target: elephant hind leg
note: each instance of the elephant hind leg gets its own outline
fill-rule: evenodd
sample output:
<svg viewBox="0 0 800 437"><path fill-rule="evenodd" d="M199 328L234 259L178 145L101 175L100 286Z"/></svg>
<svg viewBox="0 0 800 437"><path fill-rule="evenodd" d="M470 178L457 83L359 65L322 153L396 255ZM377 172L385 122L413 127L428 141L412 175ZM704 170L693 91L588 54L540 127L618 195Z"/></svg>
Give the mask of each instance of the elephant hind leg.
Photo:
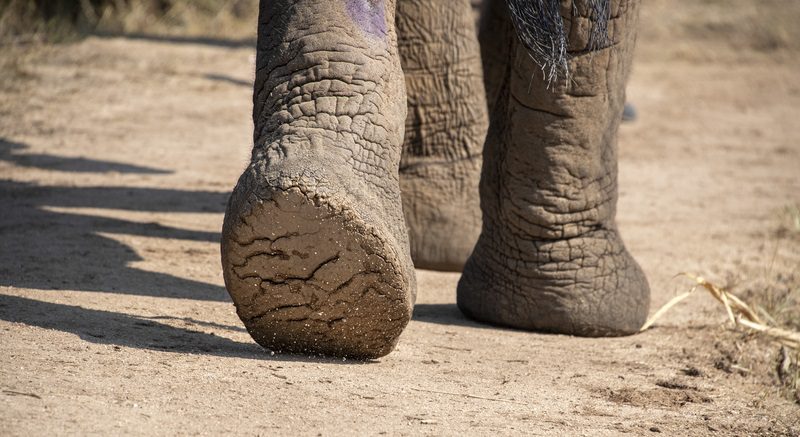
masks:
<svg viewBox="0 0 800 437"><path fill-rule="evenodd" d="M625 247L616 226L617 178L616 138L624 102L625 86L631 62L638 10L638 0L611 0L610 45L591 53L585 50L591 38L594 0L562 0L560 9L567 24L570 80L551 84L519 39L511 31L504 36L511 46L512 62L505 64L485 148L481 188L483 229L458 285L458 304L464 313L477 320L519 328L588 336L609 336L635 333L644 322L649 308L649 288L645 275Z"/></svg>
<svg viewBox="0 0 800 437"><path fill-rule="evenodd" d="M412 257L417 267L430 269L460 271L473 248L481 227L478 185L480 177L482 147L488 125L488 118L483 86L479 48L469 0L434 1L430 0L397 0L397 17L398 48L405 76L408 110L400 169L400 181L404 213L408 230Z"/></svg>

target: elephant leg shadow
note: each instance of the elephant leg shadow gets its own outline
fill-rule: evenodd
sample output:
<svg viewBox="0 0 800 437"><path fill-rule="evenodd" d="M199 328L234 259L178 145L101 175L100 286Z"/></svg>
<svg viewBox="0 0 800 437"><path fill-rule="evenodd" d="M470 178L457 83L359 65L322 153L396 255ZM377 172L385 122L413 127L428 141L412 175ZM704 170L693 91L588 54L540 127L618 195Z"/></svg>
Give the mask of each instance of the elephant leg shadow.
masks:
<svg viewBox="0 0 800 437"><path fill-rule="evenodd" d="M493 328L479 323L467 318L459 309L455 303L448 303L446 304L419 304L415 305L412 320L420 322L448 325L481 328Z"/></svg>
<svg viewBox="0 0 800 437"><path fill-rule="evenodd" d="M28 298L9 295L0 295L0 320L62 331L74 334L86 341L97 344L105 344L140 349L255 359L264 358L264 350L254 343L243 343L210 333L188 328L181 328L154 321L154 319L109 311L90 309L82 307L41 301ZM234 327L227 327L220 325L223 329L238 330Z"/></svg>

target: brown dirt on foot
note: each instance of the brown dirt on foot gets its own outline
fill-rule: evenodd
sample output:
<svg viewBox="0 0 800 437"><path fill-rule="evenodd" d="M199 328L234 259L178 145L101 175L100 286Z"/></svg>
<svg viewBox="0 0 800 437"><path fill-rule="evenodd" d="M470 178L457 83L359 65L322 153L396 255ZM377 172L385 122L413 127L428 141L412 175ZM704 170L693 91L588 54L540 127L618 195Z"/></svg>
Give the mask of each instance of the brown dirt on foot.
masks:
<svg viewBox="0 0 800 437"><path fill-rule="evenodd" d="M700 294L678 305L645 334L624 338L588 339L497 329L466 320L454 305L457 274L418 271L419 293L414 317L391 355L370 363L268 353L254 343L242 326L223 287L218 244L226 198L250 156L252 46L202 40L92 37L75 44L1 51L0 97L0 435L85 434L338 434L347 429L359 434L642 435L797 435L800 431L800 408L777 371L780 352L774 344L727 327L723 310L708 296ZM621 131L619 224L624 240L651 280L654 309L691 285L673 275L689 270L721 283L747 279L739 289L758 301L761 282L777 286L762 302L779 309L796 301L798 277L800 232L784 214L800 202L800 38L795 37L800 10L796 1L749 1L703 2L652 0L644 3L639 51L628 95L640 117ZM779 320L790 325L793 312L783 311Z"/></svg>

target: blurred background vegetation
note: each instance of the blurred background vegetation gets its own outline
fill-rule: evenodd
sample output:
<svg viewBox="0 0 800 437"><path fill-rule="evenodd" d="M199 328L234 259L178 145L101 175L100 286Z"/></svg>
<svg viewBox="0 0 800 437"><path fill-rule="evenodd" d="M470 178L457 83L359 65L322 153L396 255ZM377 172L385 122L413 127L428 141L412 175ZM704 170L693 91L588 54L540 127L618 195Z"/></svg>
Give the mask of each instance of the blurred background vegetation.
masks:
<svg viewBox="0 0 800 437"><path fill-rule="evenodd" d="M5 43L14 42L60 42L73 40L90 33L115 34L146 34L197 36L231 39L254 39L259 0L0 0L0 40Z"/></svg>
<svg viewBox="0 0 800 437"><path fill-rule="evenodd" d="M11 42L58 42L71 41L89 34L139 34L250 40L255 39L258 0L0 0L0 44ZM669 46L669 51L698 54L697 58L713 57L720 47L737 51L753 49L758 52L769 53L800 50L800 0L731 0L667 1L649 0L643 10L643 20L651 24L640 29L640 38L646 42ZM484 0L471 0L472 6L477 6Z"/></svg>

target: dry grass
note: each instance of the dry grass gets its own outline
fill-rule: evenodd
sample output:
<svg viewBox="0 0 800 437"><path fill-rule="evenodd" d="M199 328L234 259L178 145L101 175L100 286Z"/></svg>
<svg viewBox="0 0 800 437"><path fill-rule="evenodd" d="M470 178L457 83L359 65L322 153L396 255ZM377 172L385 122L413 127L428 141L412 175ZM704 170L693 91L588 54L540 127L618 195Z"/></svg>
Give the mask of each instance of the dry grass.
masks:
<svg viewBox="0 0 800 437"><path fill-rule="evenodd" d="M68 43L92 34L167 36L198 37L223 40L254 41L259 0L12 0L0 0L0 78L0 92L16 92L21 90L35 78L35 60L56 43ZM0 116L6 111L4 102L0 101ZM51 10L40 6L47 5Z"/></svg>
<svg viewBox="0 0 800 437"><path fill-rule="evenodd" d="M784 346L796 350L800 349L800 332L769 325L757 314L760 312L775 323L775 319L765 310L759 306L759 311L756 310L734 294L723 288L699 276L688 273L679 274L692 280L696 283L690 290L675 297L661 308L646 322L641 331L647 330L662 316L670 309L680 302L688 297L699 288L707 290L716 300L722 304L727 313L730 322L735 326L741 326L761 333Z"/></svg>
<svg viewBox="0 0 800 437"><path fill-rule="evenodd" d="M751 289L746 293L752 298L750 305L725 288L693 274L683 273L679 275L690 279L695 283L691 289L677 296L664 305L646 322L641 331L647 330L663 315L681 301L687 298L699 289L704 289L723 306L733 327L743 328L780 345L776 360L773 367L775 379L786 397L800 404L800 332L797 327L800 322L800 281L796 281L794 276L788 277L778 274L778 280L756 292ZM776 284L792 284L786 288ZM737 345L735 349L742 349L741 345ZM743 368L738 369L745 371L750 371Z"/></svg>
<svg viewBox="0 0 800 437"><path fill-rule="evenodd" d="M656 321L677 304L692 295L697 290L704 290L720 303L728 318L731 327L744 334L731 349L749 352L752 356L752 370L756 372L771 373L774 380L788 398L800 404L800 208L796 205L788 205L777 214L777 224L769 242L762 250L764 265L756 268L746 264L741 266L720 285L696 275L683 273L678 276L690 279L693 284L689 290L676 296L656 312L643 327L642 331L650 328ZM762 358L767 350L760 341L752 342L753 339L763 339L780 346L769 354L773 357L766 361ZM750 348L743 347L748 342L752 343Z"/></svg>
<svg viewBox="0 0 800 437"><path fill-rule="evenodd" d="M800 239L800 205L794 204L792 205L788 205L781 210L779 214L779 225L776 234L776 238Z"/></svg>
<svg viewBox="0 0 800 437"><path fill-rule="evenodd" d="M98 18L97 29L104 32L123 33L152 33L164 35L200 36L207 37L232 39L251 38L255 36L258 5L257 0L206 0L202 1L172 0L166 9L159 11L147 6L148 2L136 2L114 9L107 8Z"/></svg>
<svg viewBox="0 0 800 437"><path fill-rule="evenodd" d="M258 0L47 0L62 6L47 11L32 0L0 0L0 40L6 43L39 41L58 42L73 40L94 32L117 34L142 34L234 39L253 38L255 33L258 5Z"/></svg>

